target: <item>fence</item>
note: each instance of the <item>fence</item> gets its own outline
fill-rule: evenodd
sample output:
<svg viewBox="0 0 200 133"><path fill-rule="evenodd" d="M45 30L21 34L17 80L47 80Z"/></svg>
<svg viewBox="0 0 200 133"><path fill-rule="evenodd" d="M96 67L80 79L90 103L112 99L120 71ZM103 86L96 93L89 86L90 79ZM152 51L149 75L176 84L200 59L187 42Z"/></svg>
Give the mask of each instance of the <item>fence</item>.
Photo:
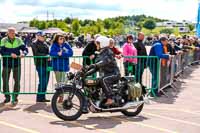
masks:
<svg viewBox="0 0 200 133"><path fill-rule="evenodd" d="M159 80L159 72L160 66L158 57L154 56L126 56L128 57L124 57L124 59L118 60L118 64L120 67L122 77L123 76L134 76L136 81L137 82L139 82L142 86L144 90L144 88L146 89L148 94L152 93L154 97L155 96L156 96L155 92L158 90Z"/></svg>
<svg viewBox="0 0 200 133"><path fill-rule="evenodd" d="M0 92L6 95L12 95L13 99L20 94L53 94L55 86L57 82L64 82L63 78L65 78L65 76L61 74L56 73L53 69L61 69L65 71L67 65L68 59L60 59L56 57L51 57L51 65L49 66L49 57L41 56L27 56L23 58L12 59L10 56L5 56L0 59L2 65L0 73L2 77L0 81ZM127 72L130 73L129 77L134 75L136 80L146 86L148 91L152 91L158 87L159 77L158 73L159 67L159 61L157 57L149 57L139 56L137 57L125 57L128 58L137 59L138 61L137 65L133 65L132 63L127 63ZM76 56L69 59L69 65L73 62L80 64L87 64L88 60L91 60L87 57ZM121 75L124 76L126 70L124 68L125 63L123 63L123 59L119 59L117 62L121 72ZM151 84L152 78L151 73L153 74L156 81L155 85ZM41 90L39 92L38 88L44 88L45 88L47 82L47 91ZM38 87L39 79L41 80L40 82L42 87ZM70 69L71 72L76 70ZM10 90L15 90L12 92L8 91ZM54 68L51 67L53 63ZM59 79L59 75L62 77ZM48 81L44 80L48 78ZM42 66L42 68L38 68ZM41 76L42 78L38 77Z"/></svg>
<svg viewBox="0 0 200 133"><path fill-rule="evenodd" d="M172 87L176 92L177 90L177 88L174 83L177 79L184 71L186 69L191 65L199 62L200 52L199 50L187 50L189 51L185 51L182 53L178 54L175 56L170 60L168 60L166 65L164 65L162 64L162 60L160 60L160 77L159 75L160 80L159 85L159 90L157 91L161 92L167 96L167 95L164 91L164 89L168 87Z"/></svg>
<svg viewBox="0 0 200 133"><path fill-rule="evenodd" d="M5 56L0 59L1 64L1 68L0 72L1 76L0 85L0 93L2 93L6 95L12 95L13 101L17 95L22 94L52 94L54 93L55 85L57 84L57 80L61 80L59 81L64 83L65 75L60 74L61 78L57 77L56 72L53 71L53 69L52 64L49 64L49 59L50 57L40 56L27 56L23 58L12 59L12 58L8 56ZM54 61L54 65L58 65L57 69L61 69L64 71L68 71L66 70L65 69L65 65L66 67L68 58L61 58L57 60L59 58L55 57L51 57L51 60ZM74 62L79 64L83 64L84 61L86 61L87 57L76 56L72 58L71 57L69 63ZM39 86L39 74L42 78L40 79L48 79L48 81L42 80L40 82L42 87L40 87L41 89L45 88L46 83L44 82L47 82L47 89L44 93L44 90L38 90ZM72 72L76 70L71 69ZM11 92L9 92L13 90L15 91Z"/></svg>
<svg viewBox="0 0 200 133"><path fill-rule="evenodd" d="M69 59L60 59L56 57L51 57L51 65L49 66L49 57L27 56L23 58L11 59L11 57L1 57L0 63L2 64L0 72L1 77L0 84L0 93L7 95L12 95L13 99L20 94L53 94L55 86L57 82L64 82L65 76L60 73L56 73L56 69L62 69L65 71L67 63L71 64L73 62L80 64L87 64L86 62L91 60L87 57L76 56ZM152 56L141 56L125 57L121 59L116 59L122 76L134 76L136 81L142 84L143 87L145 87L149 94L152 93L154 97L157 91L160 91L164 93L164 89L169 86L173 87L175 89L173 85L174 81L174 77L179 76L183 70L193 63L199 60L199 50L194 52L185 52L176 56L171 60L167 61L167 65L163 66L158 57ZM40 82L48 83L43 86L47 85L47 90L38 90L38 88L43 88L38 86L39 82L39 75L41 76ZM37 68L36 66L41 66L45 66L45 70ZM43 77L47 77L49 79L48 82L45 80L41 80L42 79L47 79ZM10 92L7 90L14 90L14 92ZM98 72L94 77L99 76ZM44 73L39 73L40 71L44 71ZM10 83L9 81L10 77L12 78ZM71 72L76 70L70 69ZM54 64L54 68L52 68L52 64ZM15 67L19 65L21 67Z"/></svg>

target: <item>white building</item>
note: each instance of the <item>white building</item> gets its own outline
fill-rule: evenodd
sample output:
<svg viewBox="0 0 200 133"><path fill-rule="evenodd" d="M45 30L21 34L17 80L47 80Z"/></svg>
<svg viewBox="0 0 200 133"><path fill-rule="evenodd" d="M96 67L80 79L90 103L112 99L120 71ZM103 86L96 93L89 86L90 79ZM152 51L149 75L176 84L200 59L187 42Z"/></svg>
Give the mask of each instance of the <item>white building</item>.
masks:
<svg viewBox="0 0 200 133"><path fill-rule="evenodd" d="M160 22L156 23L157 27L162 27L171 28L178 27L179 28L179 32L182 33L186 33L190 31L187 25L189 24L193 24L196 25L190 21L187 21L185 20L181 22L171 21Z"/></svg>
<svg viewBox="0 0 200 133"><path fill-rule="evenodd" d="M159 27L184 27L188 25L189 24L195 24L189 21L185 21L185 20L181 22L171 21L159 22L155 24Z"/></svg>
<svg viewBox="0 0 200 133"><path fill-rule="evenodd" d="M29 28L29 24L27 23L19 23L15 24L9 23L0 23L0 32L7 32L7 30L9 27L13 27L16 28L17 33L18 32L25 28Z"/></svg>

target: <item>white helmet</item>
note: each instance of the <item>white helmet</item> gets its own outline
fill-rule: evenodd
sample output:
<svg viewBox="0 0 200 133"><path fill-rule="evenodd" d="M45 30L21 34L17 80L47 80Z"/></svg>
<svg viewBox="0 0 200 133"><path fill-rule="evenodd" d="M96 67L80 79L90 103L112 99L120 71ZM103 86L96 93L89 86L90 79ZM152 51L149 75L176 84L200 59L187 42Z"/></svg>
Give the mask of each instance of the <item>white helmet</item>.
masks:
<svg viewBox="0 0 200 133"><path fill-rule="evenodd" d="M97 39L95 41L100 43L100 48L104 48L109 46L110 39L104 36L99 36L101 37L97 37Z"/></svg>
<svg viewBox="0 0 200 133"><path fill-rule="evenodd" d="M95 36L94 34L94 39L96 39L101 36L100 34L96 34Z"/></svg>

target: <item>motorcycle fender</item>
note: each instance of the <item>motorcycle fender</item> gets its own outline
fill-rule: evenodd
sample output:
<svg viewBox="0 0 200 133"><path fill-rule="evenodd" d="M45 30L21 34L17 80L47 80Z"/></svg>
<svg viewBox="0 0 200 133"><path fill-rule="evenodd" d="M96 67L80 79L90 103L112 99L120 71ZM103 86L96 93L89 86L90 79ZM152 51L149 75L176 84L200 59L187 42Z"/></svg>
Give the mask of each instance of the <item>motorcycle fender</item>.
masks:
<svg viewBox="0 0 200 133"><path fill-rule="evenodd" d="M71 85L66 85L61 87L55 88L56 91L60 91L65 92L65 90L71 90L76 89ZM85 100L86 99L82 91L78 89L77 88L77 93L81 93L80 94L84 99Z"/></svg>

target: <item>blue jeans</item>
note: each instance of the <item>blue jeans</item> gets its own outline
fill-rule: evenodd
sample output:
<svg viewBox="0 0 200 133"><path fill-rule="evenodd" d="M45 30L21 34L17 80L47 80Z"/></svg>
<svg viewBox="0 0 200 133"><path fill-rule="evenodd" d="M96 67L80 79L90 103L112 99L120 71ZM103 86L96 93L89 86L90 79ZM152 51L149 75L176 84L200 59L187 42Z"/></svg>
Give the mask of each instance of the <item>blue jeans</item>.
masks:
<svg viewBox="0 0 200 133"><path fill-rule="evenodd" d="M46 92L49 80L49 72L47 71L47 67L39 66L37 66L36 69L38 73L39 80L38 89L38 93L45 93ZM45 94L37 94L37 101L44 100L45 98Z"/></svg>

